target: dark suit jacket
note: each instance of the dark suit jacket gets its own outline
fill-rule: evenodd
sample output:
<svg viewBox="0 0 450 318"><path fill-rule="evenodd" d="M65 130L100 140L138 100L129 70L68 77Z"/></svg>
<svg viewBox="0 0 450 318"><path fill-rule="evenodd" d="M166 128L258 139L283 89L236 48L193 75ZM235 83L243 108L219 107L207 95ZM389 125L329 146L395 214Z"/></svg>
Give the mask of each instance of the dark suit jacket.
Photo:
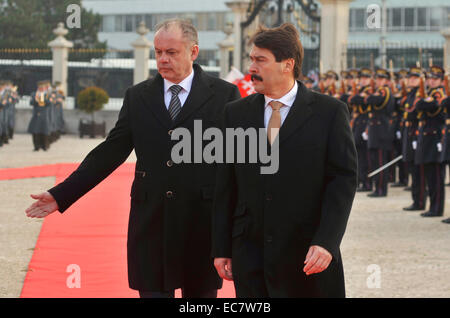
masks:
<svg viewBox="0 0 450 318"><path fill-rule="evenodd" d="M320 296L339 297L345 295L343 271L339 247L351 208L357 184L357 167L356 150L349 122L349 113L346 105L334 98L308 90L300 82L297 97L279 132L279 171L271 175L260 175L261 164L223 164L219 167L215 194L213 222L213 257L232 257L233 276L238 298L264 295L260 288L266 288L270 297L309 297ZM263 128L264 95L255 94L226 105L222 127ZM312 245L320 245L332 253L333 259L329 267L324 272L307 277L302 270L308 249Z"/></svg>
<svg viewBox="0 0 450 318"><path fill-rule="evenodd" d="M64 211L83 195L104 179L126 160L134 148L137 157L136 172L131 191L131 207L128 232L128 268L129 284L132 289L151 291L164 291L185 286L187 284L206 290L220 288L222 283L215 270L210 256L211 212L216 166L211 164L171 164L171 148L178 141L171 141L170 131L178 127L188 128L193 136L194 119L203 119L203 129L217 126L217 120L226 103L240 97L237 87L222 80L206 75L199 66L194 64L195 73L191 91L181 111L173 124L164 102L163 93L163 78L158 74L154 79L145 81L128 89L116 124L104 142L91 151L78 168L64 182L49 190L58 203L60 212Z"/></svg>

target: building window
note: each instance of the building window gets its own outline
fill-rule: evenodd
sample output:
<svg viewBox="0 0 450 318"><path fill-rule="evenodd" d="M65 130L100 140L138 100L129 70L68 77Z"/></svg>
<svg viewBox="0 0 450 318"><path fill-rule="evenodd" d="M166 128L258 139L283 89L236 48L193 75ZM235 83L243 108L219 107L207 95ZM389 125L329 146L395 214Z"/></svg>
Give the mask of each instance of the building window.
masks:
<svg viewBox="0 0 450 318"><path fill-rule="evenodd" d="M135 31L133 29L134 24L133 21L134 16L132 15L126 15L125 18L125 32L131 32Z"/></svg>
<svg viewBox="0 0 450 318"><path fill-rule="evenodd" d="M430 29L433 30L439 30L441 25L442 15L443 11L444 11L444 15L446 10L442 10L442 8L430 8Z"/></svg>
<svg viewBox="0 0 450 318"><path fill-rule="evenodd" d="M106 15L102 17L102 32L114 32L115 30L115 17L111 15Z"/></svg>
<svg viewBox="0 0 450 318"><path fill-rule="evenodd" d="M115 17L115 32L122 32L123 30L123 16L119 15L118 15L116 16Z"/></svg>
<svg viewBox="0 0 450 318"><path fill-rule="evenodd" d="M405 29L406 31L410 31L414 29L415 23L415 12L416 12L415 8L405 8L405 24L404 22Z"/></svg>
<svg viewBox="0 0 450 318"><path fill-rule="evenodd" d="M355 14L354 12L355 18L355 30L359 31L364 30L365 27L366 15L365 9L355 9Z"/></svg>
<svg viewBox="0 0 450 318"><path fill-rule="evenodd" d="M392 11L392 28L393 30L397 30L401 29L402 25L403 25L402 20L402 8L393 8Z"/></svg>
<svg viewBox="0 0 450 318"><path fill-rule="evenodd" d="M427 30L428 22L427 16L428 8L420 7L422 8L417 8L417 30Z"/></svg>

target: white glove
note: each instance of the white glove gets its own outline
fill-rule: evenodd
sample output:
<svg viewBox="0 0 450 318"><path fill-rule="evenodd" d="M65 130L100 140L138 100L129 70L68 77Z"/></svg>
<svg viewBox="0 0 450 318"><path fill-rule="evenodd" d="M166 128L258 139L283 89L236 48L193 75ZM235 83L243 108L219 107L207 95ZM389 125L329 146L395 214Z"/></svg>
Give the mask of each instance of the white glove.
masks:
<svg viewBox="0 0 450 318"><path fill-rule="evenodd" d="M364 131L362 134L362 136L363 140L367 141L368 139L368 134Z"/></svg>
<svg viewBox="0 0 450 318"><path fill-rule="evenodd" d="M415 151L417 147L417 141L413 141L412 143L412 147Z"/></svg>
<svg viewBox="0 0 450 318"><path fill-rule="evenodd" d="M401 138L401 132L400 131L396 131L396 137L399 141Z"/></svg>
<svg viewBox="0 0 450 318"><path fill-rule="evenodd" d="M439 141L439 143L437 143L437 148L438 152L442 152L442 145Z"/></svg>

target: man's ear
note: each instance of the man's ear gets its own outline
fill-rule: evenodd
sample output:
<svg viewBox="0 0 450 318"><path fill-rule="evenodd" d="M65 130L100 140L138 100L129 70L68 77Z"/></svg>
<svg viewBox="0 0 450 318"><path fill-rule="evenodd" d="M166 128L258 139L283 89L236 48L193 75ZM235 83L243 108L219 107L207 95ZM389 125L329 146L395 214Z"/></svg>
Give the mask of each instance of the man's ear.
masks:
<svg viewBox="0 0 450 318"><path fill-rule="evenodd" d="M199 52L199 46L197 45L193 45L191 49L191 57L192 61L195 61L197 59Z"/></svg>
<svg viewBox="0 0 450 318"><path fill-rule="evenodd" d="M294 59L290 58L283 61L283 72L284 72L288 73L293 72L295 64L295 63Z"/></svg>

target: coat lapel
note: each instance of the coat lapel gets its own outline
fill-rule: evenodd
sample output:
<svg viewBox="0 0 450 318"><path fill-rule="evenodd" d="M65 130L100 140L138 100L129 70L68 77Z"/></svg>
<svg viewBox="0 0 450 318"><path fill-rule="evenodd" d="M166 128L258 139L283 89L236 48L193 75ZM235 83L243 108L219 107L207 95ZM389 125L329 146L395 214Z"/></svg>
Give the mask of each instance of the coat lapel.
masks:
<svg viewBox="0 0 450 318"><path fill-rule="evenodd" d="M265 102L264 95L262 94L257 93L253 95L252 94L252 98L247 100L249 104L248 110L246 114L245 123L249 123L249 127L262 128L264 128L264 106Z"/></svg>
<svg viewBox="0 0 450 318"><path fill-rule="evenodd" d="M296 98L283 124L280 129L279 136L280 140L280 144L289 137L292 133L298 129L309 119L313 112L309 105L314 99L312 94L301 82L297 82L298 84L298 90Z"/></svg>
<svg viewBox="0 0 450 318"><path fill-rule="evenodd" d="M142 86L141 95L148 109L152 111L155 116L165 127L170 128L173 124L164 102L164 84L163 79L160 74L157 74L153 80L148 80L146 84Z"/></svg>
<svg viewBox="0 0 450 318"><path fill-rule="evenodd" d="M205 74L200 67L196 64L194 64L194 76L192 85L191 90L186 101L182 107L181 111L175 120L174 125L177 126L187 119L190 115L206 103L214 94L214 92L205 78Z"/></svg>

